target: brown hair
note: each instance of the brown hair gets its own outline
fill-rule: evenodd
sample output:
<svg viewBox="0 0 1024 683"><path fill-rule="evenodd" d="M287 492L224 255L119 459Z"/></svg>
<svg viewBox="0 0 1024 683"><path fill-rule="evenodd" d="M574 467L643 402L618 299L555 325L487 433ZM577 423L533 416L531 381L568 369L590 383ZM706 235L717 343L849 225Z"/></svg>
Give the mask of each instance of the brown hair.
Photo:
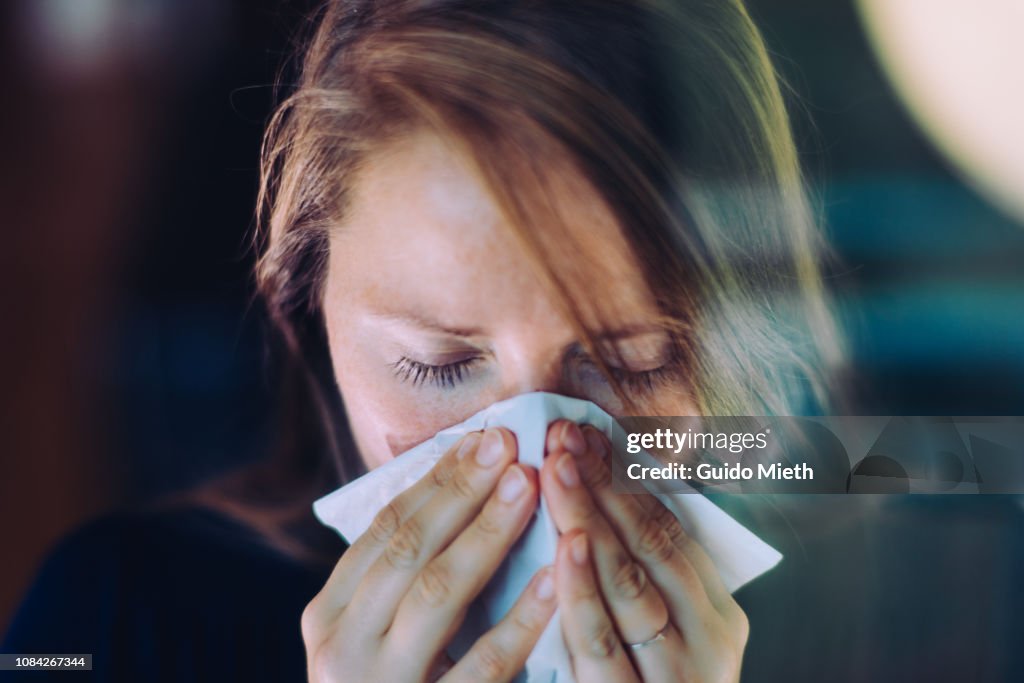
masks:
<svg viewBox="0 0 1024 683"><path fill-rule="evenodd" d="M791 414L824 409L829 394L828 376L840 361L839 338L829 312L818 266L825 248L807 200L781 90L762 40L740 0L554 0L549 2L494 0L336 0L325 3L302 63L300 80L269 123L263 154L257 282L269 312L295 362L325 354L320 308L330 230L343 221L350 188L364 158L380 145L413 128L428 126L458 145L475 165L537 264L537 272L559 293L583 341L593 347L579 319L584 303L572 299L552 268L536 231L554 206L544 189L545 159L564 156L607 201L632 247L689 367L695 401L704 414ZM337 453L335 390L322 370L306 373ZM335 455L342 480L359 460L352 452Z"/></svg>

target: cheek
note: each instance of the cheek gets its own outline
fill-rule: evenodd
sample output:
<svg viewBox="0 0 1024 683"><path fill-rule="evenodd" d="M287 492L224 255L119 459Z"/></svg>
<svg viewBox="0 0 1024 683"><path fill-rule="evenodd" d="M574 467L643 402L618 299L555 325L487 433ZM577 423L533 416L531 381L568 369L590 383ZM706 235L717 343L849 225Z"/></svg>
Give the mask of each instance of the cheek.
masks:
<svg viewBox="0 0 1024 683"><path fill-rule="evenodd" d="M439 393L418 389L398 379L377 346L360 344L358 338L349 340L330 334L331 352L337 384L343 398L350 429L363 461L369 469L375 468L414 446L430 438L440 430L462 421L489 403L489 398L458 390Z"/></svg>
<svg viewBox="0 0 1024 683"><path fill-rule="evenodd" d="M354 381L340 385L352 434L364 462L369 470L385 463L404 451L429 438L444 426L437 417L415 404L404 399L403 395L377 383Z"/></svg>

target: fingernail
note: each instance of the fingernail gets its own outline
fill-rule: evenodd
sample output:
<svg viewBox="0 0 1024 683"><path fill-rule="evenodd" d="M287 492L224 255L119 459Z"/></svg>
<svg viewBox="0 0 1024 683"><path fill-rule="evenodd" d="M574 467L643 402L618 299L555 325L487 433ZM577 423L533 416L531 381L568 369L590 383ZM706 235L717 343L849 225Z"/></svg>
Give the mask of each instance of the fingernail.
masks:
<svg viewBox="0 0 1024 683"><path fill-rule="evenodd" d="M521 496L526 487L526 481L525 476L518 467L510 467L503 476L499 484L498 493L499 498L505 502L513 502Z"/></svg>
<svg viewBox="0 0 1024 683"><path fill-rule="evenodd" d="M546 601L552 599L555 594L555 587L553 577L549 568L541 569L542 573L536 585L536 594L538 598Z"/></svg>
<svg viewBox="0 0 1024 683"><path fill-rule="evenodd" d="M480 432L473 432L464 437L456 453L456 456L458 460L464 459L466 455L476 448L479 444L482 437Z"/></svg>
<svg viewBox="0 0 1024 683"><path fill-rule="evenodd" d="M556 472L561 483L565 486L571 488L576 487L581 483L574 459L570 454L566 453L560 456L556 463Z"/></svg>
<svg viewBox="0 0 1024 683"><path fill-rule="evenodd" d="M585 534L581 534L571 541L570 551L573 561L578 565L586 565L588 557L588 546L587 539Z"/></svg>
<svg viewBox="0 0 1024 683"><path fill-rule="evenodd" d="M586 442L590 451L596 454L603 459L607 453L604 440L599 432L594 428L589 428L584 430L584 434Z"/></svg>
<svg viewBox="0 0 1024 683"><path fill-rule="evenodd" d="M587 445L579 426L571 422L567 422L562 434L562 444L565 449L577 457L582 457L586 452Z"/></svg>
<svg viewBox="0 0 1024 683"><path fill-rule="evenodd" d="M476 462L483 467L489 467L494 465L501 459L504 449L504 440L501 432L497 429L489 429L485 431L479 446L476 452Z"/></svg>

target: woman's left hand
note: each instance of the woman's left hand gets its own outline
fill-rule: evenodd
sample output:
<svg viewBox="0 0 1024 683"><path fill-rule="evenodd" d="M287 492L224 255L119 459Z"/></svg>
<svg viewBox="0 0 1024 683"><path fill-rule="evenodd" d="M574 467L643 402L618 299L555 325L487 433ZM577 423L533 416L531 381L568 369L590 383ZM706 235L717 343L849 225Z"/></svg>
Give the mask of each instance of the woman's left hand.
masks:
<svg viewBox="0 0 1024 683"><path fill-rule="evenodd" d="M749 628L746 616L723 585L709 556L684 531L676 518L654 496L614 493L611 486L610 443L597 429L560 420L549 427L546 458L541 475L541 489L561 536L556 563L556 588L564 638L572 658L577 681L733 683L738 679Z"/></svg>

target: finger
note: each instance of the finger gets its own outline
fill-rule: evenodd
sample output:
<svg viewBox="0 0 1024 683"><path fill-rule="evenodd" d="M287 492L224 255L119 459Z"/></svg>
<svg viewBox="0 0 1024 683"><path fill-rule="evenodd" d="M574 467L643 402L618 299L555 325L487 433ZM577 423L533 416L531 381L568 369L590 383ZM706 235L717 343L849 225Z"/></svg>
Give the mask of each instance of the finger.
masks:
<svg viewBox="0 0 1024 683"><path fill-rule="evenodd" d="M609 464L611 447L607 439L595 428L583 428L584 437L588 444L588 454L579 461L583 480L593 483L592 494L619 536L626 542L632 555L640 561L668 608L674 621L689 640L698 641L706 634L706 625L721 617L739 633L747 631L746 615L725 587L713 562L700 545L685 531L677 518L654 496L647 494L622 494L612 490Z"/></svg>
<svg viewBox="0 0 1024 683"><path fill-rule="evenodd" d="M675 515L651 494L619 494L610 485L611 444L598 430L585 426L583 433L588 445L587 455L579 461L583 480L594 484L592 494L620 538L624 539L633 554L644 566L672 615L672 622L663 640L641 649L631 649L633 659L645 681L684 680L704 677L694 675L692 654L718 652L726 671L737 671L749 630L749 623L745 614L725 588L714 564L698 543L684 530Z"/></svg>
<svg viewBox="0 0 1024 683"><path fill-rule="evenodd" d="M538 572L522 595L500 622L477 641L466 654L443 679L444 683L485 683L510 681L524 666L527 659L554 613L556 606L553 568L547 567Z"/></svg>
<svg viewBox="0 0 1024 683"><path fill-rule="evenodd" d="M537 478L535 470L514 463L505 471L497 488L472 523L418 574L398 608L387 636L387 647L404 656L416 651L429 652L441 649L454 634L469 604L481 591L525 528L537 506Z"/></svg>
<svg viewBox="0 0 1024 683"><path fill-rule="evenodd" d="M435 683L443 678L454 666L454 662L446 653L441 651L430 666L425 679L431 683Z"/></svg>
<svg viewBox="0 0 1024 683"><path fill-rule="evenodd" d="M475 517L505 470L515 457L515 438L507 429L495 428L486 431L474 451L460 460L451 476L441 489L403 522L391 536L380 555L365 574L353 596L348 609L358 616L360 632L379 635L388 630L400 602L423 567L458 535Z"/></svg>
<svg viewBox="0 0 1024 683"><path fill-rule="evenodd" d="M564 533L576 529L585 531L590 542L601 592L621 638L628 642L643 641L658 631L668 621L668 609L655 587L649 582L644 567L634 558L584 486L576 466L576 460L584 454L575 455L563 449L545 459L542 475L542 489L556 527ZM577 426L571 423L563 423L563 429L567 436L560 445L572 444L574 431L579 442L585 444Z"/></svg>
<svg viewBox="0 0 1024 683"><path fill-rule="evenodd" d="M304 620L323 624L334 619L339 611L345 607L367 570L379 557L398 528L429 499L443 489L453 475L460 460L468 453L475 452L482 437L482 432L471 432L454 444L438 461L425 476L396 497L376 515L370 526L343 554L324 586L307 608Z"/></svg>
<svg viewBox="0 0 1024 683"><path fill-rule="evenodd" d="M620 537L626 541L632 554L649 569L655 564L677 561L671 549L676 548L692 566L712 604L721 611L732 599L711 559L699 544L683 528L677 517L654 496L648 493L630 494L615 492L611 486L610 461L611 445L605 436L596 429L588 426L581 429L588 447L586 454L579 463L583 478L593 484L591 492L595 500Z"/></svg>
<svg viewBox="0 0 1024 683"><path fill-rule="evenodd" d="M576 679L580 681L600 680L610 683L624 683L638 681L638 677L620 641L619 636L603 603L590 559L590 551L586 534L573 532L560 538L556 562L556 585L563 636L572 659Z"/></svg>
<svg viewBox="0 0 1024 683"><path fill-rule="evenodd" d="M713 604L717 606L731 600L731 595L725 586L714 562L699 543L687 532L674 514L659 500L655 496L648 494L632 496L634 502L655 528L661 529L668 537L673 546L679 550L690 562L699 576ZM606 496L609 508L613 505L614 494ZM634 517L632 523L637 523Z"/></svg>
<svg viewBox="0 0 1024 683"><path fill-rule="evenodd" d="M672 623L668 623L663 628L644 641L625 645L627 651L641 680L645 683L678 683L679 681L706 680L701 676L691 675L693 667L688 665L692 658L693 649L688 648L679 631Z"/></svg>
<svg viewBox="0 0 1024 683"><path fill-rule="evenodd" d="M701 600L693 597L696 586L691 577L696 575L707 599L708 604L738 635L739 641L745 643L749 627L746 614L724 584L714 563L698 542L684 530L675 515L656 498L651 496L649 515L653 521L647 529L646 547L655 548L657 541L651 541L654 528L667 529L667 535L686 562L666 562L655 570L652 562L650 571L652 579L668 603L680 626L688 629L691 640L696 640L695 623L707 624L706 611L700 609ZM679 585L690 586L691 596L682 595L669 587ZM656 549L651 555L658 555Z"/></svg>

